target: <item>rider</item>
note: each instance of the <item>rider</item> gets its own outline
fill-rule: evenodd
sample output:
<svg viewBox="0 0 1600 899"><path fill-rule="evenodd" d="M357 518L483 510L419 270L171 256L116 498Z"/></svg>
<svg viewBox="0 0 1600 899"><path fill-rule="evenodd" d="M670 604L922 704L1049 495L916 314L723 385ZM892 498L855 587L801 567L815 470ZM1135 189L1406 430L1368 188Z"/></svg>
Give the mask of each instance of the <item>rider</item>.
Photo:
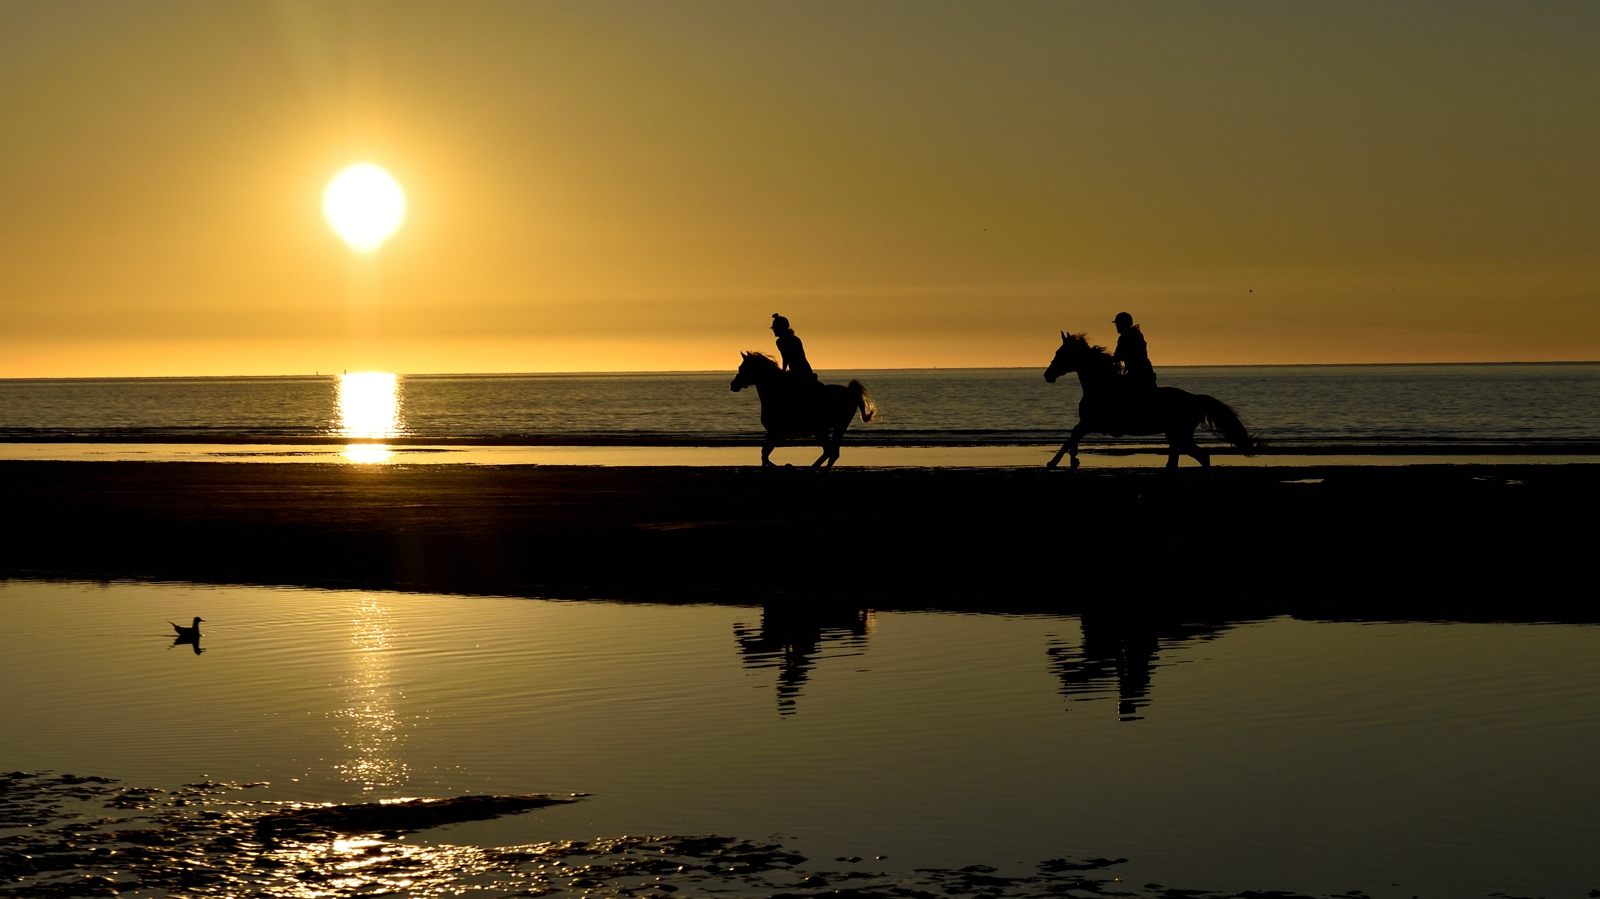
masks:
<svg viewBox="0 0 1600 899"><path fill-rule="evenodd" d="M783 371L790 372L794 382L815 381L817 378L808 361L801 341L790 326L789 322L784 316L774 313L771 328L776 337L776 345L781 355Z"/></svg>
<svg viewBox="0 0 1600 899"><path fill-rule="evenodd" d="M1156 388L1156 377L1149 359L1146 341L1139 326L1134 324L1132 317L1128 312L1119 312L1113 320L1119 334L1113 357L1121 366L1123 383L1131 392L1149 390Z"/></svg>

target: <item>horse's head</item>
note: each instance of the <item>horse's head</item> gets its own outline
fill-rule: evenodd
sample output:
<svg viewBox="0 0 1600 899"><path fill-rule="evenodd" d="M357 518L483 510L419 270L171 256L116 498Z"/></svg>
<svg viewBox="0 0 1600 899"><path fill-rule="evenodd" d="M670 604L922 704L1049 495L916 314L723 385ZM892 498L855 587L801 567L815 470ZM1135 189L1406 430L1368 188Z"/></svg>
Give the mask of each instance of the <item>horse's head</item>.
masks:
<svg viewBox="0 0 1600 899"><path fill-rule="evenodd" d="M1056 352L1050 364L1044 372L1044 378L1049 383L1053 383L1062 375L1077 369L1083 356L1089 349L1085 334L1068 334L1062 330L1062 345Z"/></svg>
<svg viewBox="0 0 1600 899"><path fill-rule="evenodd" d="M730 390L736 392L770 378L772 374L781 372L779 365L770 357L758 352L743 352L741 363L735 376L730 383Z"/></svg>

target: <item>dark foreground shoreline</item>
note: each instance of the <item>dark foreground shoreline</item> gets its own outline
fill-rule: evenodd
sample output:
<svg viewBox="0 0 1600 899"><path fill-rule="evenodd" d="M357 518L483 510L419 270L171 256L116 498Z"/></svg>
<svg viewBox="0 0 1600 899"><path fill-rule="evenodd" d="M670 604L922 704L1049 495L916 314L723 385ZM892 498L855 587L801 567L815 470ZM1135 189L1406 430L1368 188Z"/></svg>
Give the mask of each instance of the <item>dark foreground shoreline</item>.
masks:
<svg viewBox="0 0 1600 899"><path fill-rule="evenodd" d="M135 579L579 598L1074 613L1124 605L1332 617L1597 621L1589 560L1599 537L1600 465L1521 464L1180 470L876 469L638 468L602 467L0 461L0 496L6 510L0 576L106 580Z"/></svg>
<svg viewBox="0 0 1600 899"><path fill-rule="evenodd" d="M582 796L487 796L347 805L286 803L252 798L249 790L265 785L202 781L171 789L136 786L105 777L41 772L0 774L0 796L12 831L1 838L0 881L8 884L5 895L22 897L111 896L129 893L207 897L305 895L309 883L323 896L461 894L464 881L477 896L593 895L616 896L682 896L854 897L858 899L1002 895L1016 899L1047 899L1073 894L1200 899L1310 899L1296 892L1174 890L1152 883L1137 891L1122 880L1128 858L1051 858L1026 869L1002 871L989 866L890 868L886 856L809 859L771 836L754 840L716 835L620 835L515 845L458 845L438 839L406 840L406 835L432 826L440 815L466 821L498 816L514 806L565 805Z"/></svg>

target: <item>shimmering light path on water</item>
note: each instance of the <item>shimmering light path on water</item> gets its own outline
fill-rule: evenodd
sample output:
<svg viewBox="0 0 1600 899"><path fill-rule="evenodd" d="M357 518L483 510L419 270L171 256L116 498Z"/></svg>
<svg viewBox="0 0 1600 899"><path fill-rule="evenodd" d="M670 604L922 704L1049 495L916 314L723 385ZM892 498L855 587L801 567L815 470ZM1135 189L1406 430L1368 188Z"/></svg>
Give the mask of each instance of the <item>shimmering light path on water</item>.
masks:
<svg viewBox="0 0 1600 899"><path fill-rule="evenodd" d="M1579 895L1600 885L1593 863L1600 778L1591 756L1600 735L1600 628L1590 626L1411 623L1349 624L1284 619L1167 625L1132 632L1094 619L833 610L802 615L761 608L640 605L347 592L113 584L101 586L13 581L0 586L0 653L7 661L0 768L99 775L168 790L197 781L264 782L255 799L336 802L467 793L592 792L580 804L417 833L415 843L493 845L576 838L712 833L780 843L815 860L857 856L886 871L985 863L1010 872L1051 858L1128 858L1114 872L1129 884L1404 896ZM204 616L203 654L173 645L169 621Z"/></svg>

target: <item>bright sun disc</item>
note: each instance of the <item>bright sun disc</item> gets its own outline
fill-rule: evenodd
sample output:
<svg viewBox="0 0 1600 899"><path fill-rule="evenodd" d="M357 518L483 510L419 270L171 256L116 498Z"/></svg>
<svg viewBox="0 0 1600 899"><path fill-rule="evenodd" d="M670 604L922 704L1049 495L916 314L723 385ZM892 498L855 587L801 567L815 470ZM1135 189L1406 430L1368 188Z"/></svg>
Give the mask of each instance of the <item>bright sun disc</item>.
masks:
<svg viewBox="0 0 1600 899"><path fill-rule="evenodd" d="M384 169L371 163L358 163L345 168L330 181L324 193L323 208L326 217L333 230L354 250L364 253L373 252L396 231L404 220L406 209L405 194L398 182Z"/></svg>

